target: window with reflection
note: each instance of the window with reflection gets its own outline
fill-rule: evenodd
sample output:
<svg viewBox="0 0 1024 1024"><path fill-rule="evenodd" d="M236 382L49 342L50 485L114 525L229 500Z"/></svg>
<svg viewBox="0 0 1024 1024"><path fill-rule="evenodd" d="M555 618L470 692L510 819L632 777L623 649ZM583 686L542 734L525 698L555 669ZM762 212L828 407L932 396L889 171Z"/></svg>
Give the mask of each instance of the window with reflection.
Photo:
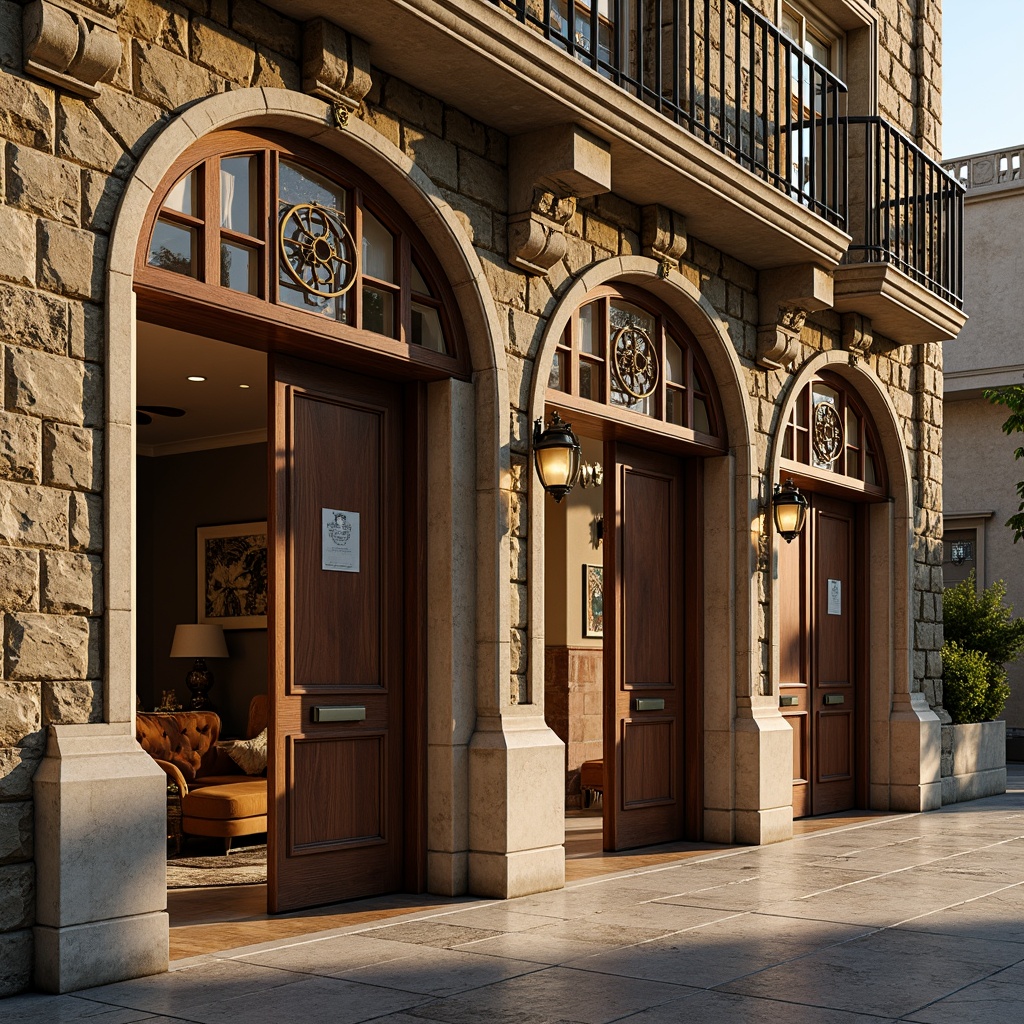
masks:
<svg viewBox="0 0 1024 1024"><path fill-rule="evenodd" d="M707 441L717 441L722 429L710 384L710 374L694 338L686 327L637 288L602 288L578 308L568 324L554 356L548 384L550 390L606 407L605 414L610 412L638 423L643 419L659 421L667 427L700 435Z"/></svg>
<svg viewBox="0 0 1024 1024"><path fill-rule="evenodd" d="M828 374L823 374L803 388L785 428L782 455L783 460L848 478L868 491L884 493L886 486L884 464L874 425L860 401L841 379Z"/></svg>
<svg viewBox="0 0 1024 1024"><path fill-rule="evenodd" d="M268 138L223 132L224 149L174 174L157 200L147 251L139 259L142 282L251 309L247 297L278 309L275 316L301 327L296 312L441 356L455 357L450 295L430 252L401 212L366 179L332 155L328 164L308 147L276 145ZM211 296L209 286L232 294L233 298Z"/></svg>

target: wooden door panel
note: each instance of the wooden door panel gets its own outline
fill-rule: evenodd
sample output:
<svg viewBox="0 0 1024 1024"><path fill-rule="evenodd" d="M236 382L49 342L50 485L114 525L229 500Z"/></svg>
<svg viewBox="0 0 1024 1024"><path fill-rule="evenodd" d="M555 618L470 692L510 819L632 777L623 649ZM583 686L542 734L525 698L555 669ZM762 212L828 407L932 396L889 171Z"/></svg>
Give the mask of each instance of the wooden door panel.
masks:
<svg viewBox="0 0 1024 1024"><path fill-rule="evenodd" d="M273 585L270 614L271 718L268 903L274 912L400 889L403 865L403 668L403 404L399 386L276 356L270 360L272 401L271 562ZM329 526L344 530L358 556L343 572L329 566L324 512ZM347 721L327 720L340 709L353 716Z"/></svg>
<svg viewBox="0 0 1024 1024"><path fill-rule="evenodd" d="M853 717L851 713L846 711L826 711L818 713L818 761L817 782L822 783L849 779L852 775L852 761Z"/></svg>
<svg viewBox="0 0 1024 1024"><path fill-rule="evenodd" d="M627 809L659 803L672 803L676 798L674 754L675 723L671 720L625 720L622 726L622 806Z"/></svg>
<svg viewBox="0 0 1024 1024"><path fill-rule="evenodd" d="M290 853L295 855L305 852L322 852L330 847L378 844L387 840L387 794L383 785L387 772L386 735L360 735L354 736L336 736L292 741L289 745L289 767L291 806Z"/></svg>
<svg viewBox="0 0 1024 1024"><path fill-rule="evenodd" d="M293 585L299 589L292 604L291 631L294 640L290 646L293 662L287 685L289 693L387 687L388 674L382 640L388 630L382 614L382 576L390 569L387 558L376 557L386 540L381 534L383 516L381 466L388 425L385 411L349 406L295 389L290 396L294 436L305 439L306 454L292 463ZM359 514L360 546L368 555L357 572L325 571L321 568L321 517L323 508ZM306 611L337 609L341 615L335 619ZM339 472L338 461L344 452L344 473Z"/></svg>
<svg viewBox="0 0 1024 1024"><path fill-rule="evenodd" d="M607 442L605 450L605 524L605 542L605 749L606 781L604 835L606 849L622 849L682 839L685 819L684 776L684 660L685 612L683 526L683 472L677 459ZM646 708L637 701L654 702Z"/></svg>

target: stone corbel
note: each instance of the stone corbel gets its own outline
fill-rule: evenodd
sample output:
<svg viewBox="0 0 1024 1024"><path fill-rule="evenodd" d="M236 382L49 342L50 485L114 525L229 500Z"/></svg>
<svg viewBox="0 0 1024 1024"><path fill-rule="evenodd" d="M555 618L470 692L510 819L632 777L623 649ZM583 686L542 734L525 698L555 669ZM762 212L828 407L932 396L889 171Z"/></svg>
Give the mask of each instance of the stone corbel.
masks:
<svg viewBox="0 0 1024 1024"><path fill-rule="evenodd" d="M351 112L357 110L371 86L369 44L325 18L315 18L305 23L303 34L302 88L306 92L324 99L334 107L339 126L344 127Z"/></svg>
<svg viewBox="0 0 1024 1024"><path fill-rule="evenodd" d="M28 74L49 82L77 95L93 98L99 95L98 83L112 79L121 62L122 44L116 29L116 21L106 14L118 12L118 6L107 3L90 6L70 0L32 0L23 9L24 70ZM105 13L97 12L96 5Z"/></svg>
<svg viewBox="0 0 1024 1024"><path fill-rule="evenodd" d="M642 208L642 223L641 242L644 255L657 260L661 266L661 276L666 278L671 270L678 269L680 260L687 248L688 240L685 217L677 212L660 205L652 205Z"/></svg>
<svg viewBox="0 0 1024 1024"><path fill-rule="evenodd" d="M842 342L844 348L856 357L865 358L869 355L873 340L872 324L870 318L856 313L844 313L841 318Z"/></svg>
<svg viewBox="0 0 1024 1024"><path fill-rule="evenodd" d="M759 274L759 324L757 332L757 361L759 365L772 370L789 367L798 356L800 335L807 316L811 312L833 306L833 281L830 272L812 264L801 264L763 271Z"/></svg>
<svg viewBox="0 0 1024 1024"><path fill-rule="evenodd" d="M509 206L508 235L510 263L532 274L543 275L566 253L565 227L575 213L576 199L610 191L611 171L610 146L576 125L561 125L513 138L510 142L509 165Z"/></svg>

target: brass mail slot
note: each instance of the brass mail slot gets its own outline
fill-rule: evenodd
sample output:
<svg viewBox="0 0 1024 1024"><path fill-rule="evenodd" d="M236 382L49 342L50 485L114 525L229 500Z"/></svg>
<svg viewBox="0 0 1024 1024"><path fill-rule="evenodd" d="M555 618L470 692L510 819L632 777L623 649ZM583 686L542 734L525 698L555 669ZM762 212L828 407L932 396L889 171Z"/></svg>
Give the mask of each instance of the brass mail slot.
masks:
<svg viewBox="0 0 1024 1024"><path fill-rule="evenodd" d="M643 698L637 698L635 701L635 711L662 711L665 707L665 699Z"/></svg>
<svg viewBox="0 0 1024 1024"><path fill-rule="evenodd" d="M824 696L824 705L837 705L845 703L845 696L840 694L828 694Z"/></svg>
<svg viewBox="0 0 1024 1024"><path fill-rule="evenodd" d="M797 706L799 702L799 698L796 696L780 696L780 707L788 707Z"/></svg>
<svg viewBox="0 0 1024 1024"><path fill-rule="evenodd" d="M365 706L313 706L312 711L312 721L318 723L335 722L363 721L366 717L366 711Z"/></svg>

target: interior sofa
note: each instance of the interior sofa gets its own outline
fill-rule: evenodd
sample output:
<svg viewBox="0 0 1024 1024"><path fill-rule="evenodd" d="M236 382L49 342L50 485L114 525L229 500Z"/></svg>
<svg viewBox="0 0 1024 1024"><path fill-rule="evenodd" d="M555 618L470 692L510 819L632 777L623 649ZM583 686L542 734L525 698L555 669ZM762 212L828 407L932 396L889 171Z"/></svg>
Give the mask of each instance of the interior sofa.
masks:
<svg viewBox="0 0 1024 1024"><path fill-rule="evenodd" d="M180 796L182 834L222 838L228 853L233 837L264 833L267 829L267 783L265 765L261 775L247 775L218 742L221 724L219 716L213 711L180 711L165 713L137 713L136 718L136 738L144 750L151 756L177 786ZM250 706L246 739L256 738L267 725L268 701L264 694L254 698Z"/></svg>

